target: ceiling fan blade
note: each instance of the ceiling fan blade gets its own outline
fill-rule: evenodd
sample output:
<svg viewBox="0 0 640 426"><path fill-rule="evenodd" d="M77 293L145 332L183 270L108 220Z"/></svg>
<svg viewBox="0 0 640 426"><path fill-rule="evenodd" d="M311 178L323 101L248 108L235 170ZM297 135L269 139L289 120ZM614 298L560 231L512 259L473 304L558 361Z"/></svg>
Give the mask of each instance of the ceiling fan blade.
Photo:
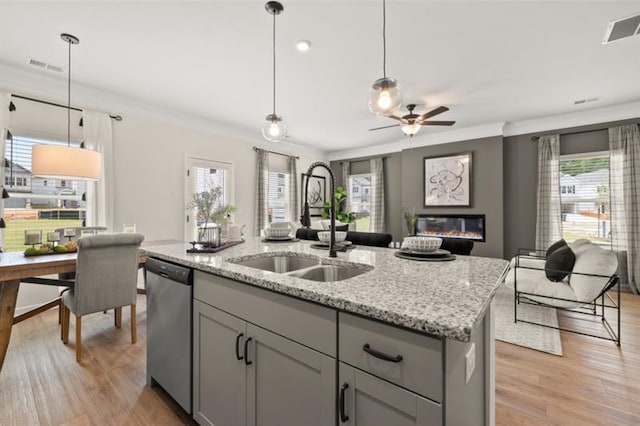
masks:
<svg viewBox="0 0 640 426"><path fill-rule="evenodd" d="M420 124L423 125L431 125L446 126L450 126L456 123L455 121L420 121Z"/></svg>
<svg viewBox="0 0 640 426"><path fill-rule="evenodd" d="M405 121L405 119L404 118L392 115L390 115L385 117L390 118L404 123Z"/></svg>
<svg viewBox="0 0 640 426"><path fill-rule="evenodd" d="M384 129L393 127L397 127L401 125L398 124L393 125L386 126L374 128L369 129L369 131L372 131Z"/></svg>
<svg viewBox="0 0 640 426"><path fill-rule="evenodd" d="M449 110L449 108L442 106L438 107L433 110L423 114L420 116L419 120L425 120L436 115L443 113Z"/></svg>

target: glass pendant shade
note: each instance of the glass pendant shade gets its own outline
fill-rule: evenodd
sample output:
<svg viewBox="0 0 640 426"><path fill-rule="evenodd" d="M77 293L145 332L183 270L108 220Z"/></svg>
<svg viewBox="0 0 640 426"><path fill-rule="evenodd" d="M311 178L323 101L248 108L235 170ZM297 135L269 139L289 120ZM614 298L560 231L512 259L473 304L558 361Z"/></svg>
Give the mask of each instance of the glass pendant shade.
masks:
<svg viewBox="0 0 640 426"><path fill-rule="evenodd" d="M391 78L385 77L375 81L369 90L369 102L368 104L370 111L379 116L388 116L393 114L393 112L400 108L402 101L400 90L396 80Z"/></svg>
<svg viewBox="0 0 640 426"><path fill-rule="evenodd" d="M282 141L285 137L287 133L287 128L286 124L282 119L282 118L274 114L269 114L266 118L265 122L261 129L263 137L267 140L271 142L278 142Z"/></svg>
<svg viewBox="0 0 640 426"><path fill-rule="evenodd" d="M413 122L415 123L402 125L401 128L405 135L407 135L411 137L414 135L420 130L421 126L420 124Z"/></svg>
<svg viewBox="0 0 640 426"><path fill-rule="evenodd" d="M32 148L32 175L36 177L56 179L83 180L92 181L96 181L100 179L102 158L100 153L96 151L85 149L72 147L51 145L34 145Z"/></svg>

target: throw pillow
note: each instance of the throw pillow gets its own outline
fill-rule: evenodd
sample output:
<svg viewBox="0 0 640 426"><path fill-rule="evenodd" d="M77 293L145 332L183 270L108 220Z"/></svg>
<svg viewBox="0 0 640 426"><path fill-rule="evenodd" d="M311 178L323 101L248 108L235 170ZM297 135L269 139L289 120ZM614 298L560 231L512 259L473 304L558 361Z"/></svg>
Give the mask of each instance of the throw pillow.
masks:
<svg viewBox="0 0 640 426"><path fill-rule="evenodd" d="M547 258L556 250L561 247L566 246L568 245L566 241L563 239L560 240L555 242L548 248L546 252L546 256Z"/></svg>
<svg viewBox="0 0 640 426"><path fill-rule="evenodd" d="M572 272L576 259L575 255L569 246L566 244L552 252L547 258L545 264L545 276L551 281L557 282L561 281Z"/></svg>

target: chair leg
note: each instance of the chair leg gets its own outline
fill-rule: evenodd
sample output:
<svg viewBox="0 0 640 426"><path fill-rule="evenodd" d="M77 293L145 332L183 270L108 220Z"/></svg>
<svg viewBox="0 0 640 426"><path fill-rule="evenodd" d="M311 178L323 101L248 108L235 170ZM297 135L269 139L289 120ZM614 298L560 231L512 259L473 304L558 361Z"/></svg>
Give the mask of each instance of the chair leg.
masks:
<svg viewBox="0 0 640 426"><path fill-rule="evenodd" d="M62 325L62 317L63 305L62 298L60 298L59 301L58 318L58 324Z"/></svg>
<svg viewBox="0 0 640 426"><path fill-rule="evenodd" d="M64 345L68 343L69 332L70 318L70 311L66 306L64 307L63 308L63 315L62 319L63 323L63 335L62 337Z"/></svg>
<svg viewBox="0 0 640 426"><path fill-rule="evenodd" d="M131 306L130 304L131 327L131 339L133 345L137 342L137 335L136 314L136 304L132 304Z"/></svg>
<svg viewBox="0 0 640 426"><path fill-rule="evenodd" d="M117 329L121 328L122 320L122 307L119 307L114 309L114 324Z"/></svg>
<svg viewBox="0 0 640 426"><path fill-rule="evenodd" d="M75 325L76 348L76 360L79 364L81 361L82 354L81 333L81 316L76 315L75 318L76 318Z"/></svg>

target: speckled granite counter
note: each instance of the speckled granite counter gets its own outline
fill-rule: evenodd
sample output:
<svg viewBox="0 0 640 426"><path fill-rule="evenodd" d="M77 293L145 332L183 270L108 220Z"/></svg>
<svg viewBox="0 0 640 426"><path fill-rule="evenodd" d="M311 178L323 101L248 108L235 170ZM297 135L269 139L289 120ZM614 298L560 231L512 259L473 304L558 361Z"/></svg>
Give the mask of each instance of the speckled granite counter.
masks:
<svg viewBox="0 0 640 426"><path fill-rule="evenodd" d="M347 252L339 252L337 260L328 257L328 251L311 248L311 242L303 241L292 243L262 243L258 237L248 239L245 243L214 254L187 254L186 249L191 246L186 243L171 244L145 245L143 249L148 255L292 296L430 334L460 341L469 341L473 329L481 320L499 285L499 280L508 262L500 259L460 256L453 262L421 262L401 259L394 256L394 250L361 246ZM373 270L350 279L328 283L307 280L239 265L227 261L234 258L284 254L307 257L319 256L325 264L350 262L353 268L363 264L374 266Z"/></svg>

